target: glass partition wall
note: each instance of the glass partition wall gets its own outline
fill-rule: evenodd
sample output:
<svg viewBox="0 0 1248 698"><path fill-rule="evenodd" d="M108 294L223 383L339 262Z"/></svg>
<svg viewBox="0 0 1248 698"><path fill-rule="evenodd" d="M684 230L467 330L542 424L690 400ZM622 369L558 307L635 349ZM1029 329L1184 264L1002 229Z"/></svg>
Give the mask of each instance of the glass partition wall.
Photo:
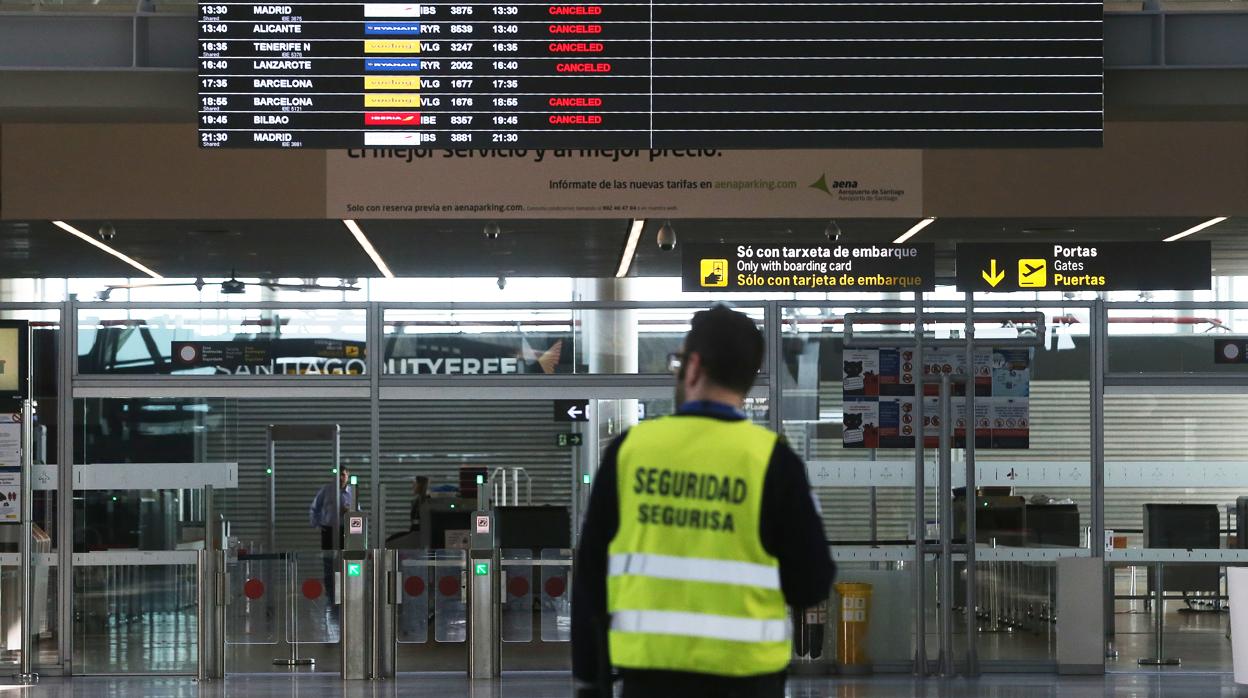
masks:
<svg viewBox="0 0 1248 698"><path fill-rule="evenodd" d="M417 497L467 502L478 472L492 502L565 508L571 546L602 449L628 426L674 410L667 362L700 304L616 302L472 305L351 303L138 304L72 302L45 306L0 305L0 312L34 321L37 409L35 524L47 535L32 574L46 576L33 644L42 673L194 673L197 657L194 555L213 516L231 550L227 643L230 672L266 670L291 653L316 657L320 672L336 668L335 629L320 535L307 516L312 497L335 477L335 463L355 477L353 505L368 513L374 548L424 528L430 535L405 539L398 562L428 571L423 624L402 629L401 671L459 667L454 599L435 595L435 569L452 564L456 528L421 518ZM1246 368L1232 353L1248 304L989 301L945 301L924 301L920 323L911 297L744 303L766 335L770 353L748 406L751 418L774 429L807 461L842 580L874 587L868 653L878 671L912 671L920 649L930 672L948 655L958 669L1052 671L1058 659L1057 563L1068 556L1105 558L1109 670L1133 671L1154 654L1174 654L1185 670L1229 670L1224 571L1244 561L1237 500L1247 492L1236 420L1248 414ZM504 663L517 668L553 668L540 643L566 641L566 598L539 602L553 614L531 619L534 647L509 644ZM331 441L270 442L270 426L333 427L339 450L335 461ZM145 467L207 466L187 483L145 481ZM19 575L13 540L0 538L0 595ZM587 422L555 421L554 400L581 401ZM973 465L974 545L967 549L967 463ZM227 485L206 489L213 467L236 467ZM534 550L532 559L567 560L563 545ZM940 448L940 419L951 419L947 448ZM73 468L53 468L62 453L73 454ZM13 647L3 644L0 662L14 660ZM528 570L512 551L507 564ZM829 631L822 651L835 657Z"/></svg>

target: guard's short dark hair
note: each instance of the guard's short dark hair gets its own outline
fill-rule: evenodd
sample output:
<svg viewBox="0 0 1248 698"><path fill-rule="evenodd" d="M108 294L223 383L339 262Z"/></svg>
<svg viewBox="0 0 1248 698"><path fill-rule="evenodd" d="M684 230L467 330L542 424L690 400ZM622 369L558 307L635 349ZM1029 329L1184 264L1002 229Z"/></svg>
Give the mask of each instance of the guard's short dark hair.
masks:
<svg viewBox="0 0 1248 698"><path fill-rule="evenodd" d="M695 313L684 345L685 357L695 352L700 356L703 369L714 383L742 394L748 393L754 383L764 358L765 342L763 335L750 317L721 304L717 304L711 308Z"/></svg>

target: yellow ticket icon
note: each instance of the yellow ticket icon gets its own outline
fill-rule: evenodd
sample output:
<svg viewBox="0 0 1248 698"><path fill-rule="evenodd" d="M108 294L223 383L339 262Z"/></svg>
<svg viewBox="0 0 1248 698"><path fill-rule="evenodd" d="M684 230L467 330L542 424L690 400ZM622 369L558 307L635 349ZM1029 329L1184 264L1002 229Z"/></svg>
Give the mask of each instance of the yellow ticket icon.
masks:
<svg viewBox="0 0 1248 698"><path fill-rule="evenodd" d="M716 288L720 288L728 286L728 263L727 259L701 259L700 266L699 278L701 287Z"/></svg>
<svg viewBox="0 0 1248 698"><path fill-rule="evenodd" d="M1043 288L1047 286L1047 259L1020 259L1018 263L1018 287L1023 288Z"/></svg>

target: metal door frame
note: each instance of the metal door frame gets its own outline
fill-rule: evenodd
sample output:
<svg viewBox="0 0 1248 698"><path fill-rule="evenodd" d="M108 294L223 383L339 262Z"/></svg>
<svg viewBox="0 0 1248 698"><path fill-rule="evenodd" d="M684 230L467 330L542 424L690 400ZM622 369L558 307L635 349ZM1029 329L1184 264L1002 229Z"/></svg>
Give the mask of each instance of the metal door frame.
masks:
<svg viewBox="0 0 1248 698"><path fill-rule="evenodd" d="M153 397L252 398L368 398L371 412L370 487L380 481L380 401L388 399L432 399L453 395L458 399L552 399L556 397L629 398L670 394L671 378L663 375L450 376L383 376L386 310L396 309L461 310L525 310L702 309L706 301L639 302L453 303L331 302L163 303L80 302L72 297L61 303L1 303L0 310L56 310L60 318L57 423L72 426L75 402L79 398ZM79 312L92 309L114 311L172 310L363 310L366 320L367 376L276 376L272 377L83 375L78 371ZM1248 391L1248 376L1109 376L1107 381L1108 308L1248 308L1248 304L1219 302L1106 303L1102 301L977 300L968 295L961 301L931 301L916 293L914 300L750 301L741 306L763 310L768 355L758 386L769 398L770 426L777 431L782 425L783 311L788 308L819 306L911 310L920 302L926 309L1047 308L1091 308L1090 346L1091 520L1093 532L1104 529L1104 408L1102 400L1108 382L1112 390L1171 384L1233 383ZM36 667L43 674L73 673L73 506L58 507L58 599L59 665ZM75 461L73 429L61 428L58 441L58 462L67 466ZM60 467L58 477L58 496L67 497L73 490L72 467ZM920 540L912 552L923 551L914 562L921 566L927 553ZM1090 555L1103 558L1101 546L1091 545ZM916 501L922 503L923 487L916 487ZM884 551L862 551L856 559ZM916 465L923 466L922 453L915 454ZM922 507L916 507L916 520L922 518ZM924 617L914 619L921 630ZM375 506L373 516L382 516Z"/></svg>
<svg viewBox="0 0 1248 698"><path fill-rule="evenodd" d="M1097 322L1099 302L1053 301L983 301L965 293L962 301L927 300L917 291L910 300L773 302L768 335L772 399L773 430L780 432L784 420L781 381L784 310L815 307L847 310L842 338L845 347L915 347L915 363L921 366L925 347L963 347L968 368L972 366L976 346L1039 346L1046 336L1039 332L1034 340L985 340L982 345L976 345L975 324L1039 314L1044 329L1043 314L1018 308L1088 308L1093 326L1089 334L1091 412L1103 411L1097 379L1100 364L1103 324ZM920 431L914 450L914 541L906 558L913 560L914 648L910 669L915 676L954 675L959 667L953 656L952 585L941 581L952 579L955 557L966 564L966 646L962 667L966 676L978 676L982 670L977 651L978 626L974 610L977 602L976 498L968 494L976 489L974 420L968 422L965 456L966 499L966 544L952 544L951 420L943 419L936 453L939 471L938 494L950 491L938 501L940 541L938 550L930 550L926 542L926 451ZM913 331L878 339L852 337L849 307L868 309L861 316L913 325ZM937 583L940 596L940 634L937 660L927 659L927 564L937 562ZM937 341L927 337L926 326L931 319L962 319L963 338ZM1100 466L1091 467L1092 531L1103 517L1103 479ZM1101 423L1093 420L1089 427L1092 431L1090 462L1103 462L1103 445L1096 431ZM884 558L867 551L846 554L845 560L860 561ZM938 403L942 411L950 409L952 402L945 386ZM923 399L915 401L915 422L923 424ZM974 414L974 390L966 390L967 414ZM920 377L920 384L930 382Z"/></svg>

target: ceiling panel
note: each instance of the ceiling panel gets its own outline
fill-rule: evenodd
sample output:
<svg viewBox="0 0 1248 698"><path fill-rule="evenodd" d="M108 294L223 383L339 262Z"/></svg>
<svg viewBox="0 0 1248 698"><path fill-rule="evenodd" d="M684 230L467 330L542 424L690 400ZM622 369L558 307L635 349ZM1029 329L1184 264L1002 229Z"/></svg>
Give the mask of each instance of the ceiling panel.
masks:
<svg viewBox="0 0 1248 698"><path fill-rule="evenodd" d="M484 234L485 220L360 220L361 227L396 275L412 277L490 277L499 276L607 277L615 275L631 224L627 219L498 221L500 233L495 240ZM168 221L112 221L117 233L108 243L165 276L181 278L268 277L362 278L379 276L376 268L339 220ZM914 240L936 243L942 270L951 264L953 245L959 241L1156 241L1201 222L1195 218L1115 218L1111 219L939 219ZM123 277L140 275L126 264L44 221L0 222L0 278ZM765 242L814 244L827 243L828 219L713 220L681 219L671 221L677 236L676 250L660 251L655 239L662 220L647 220L631 270L633 276L675 276L680 274L680 250L686 244ZM1236 218L1203 232L1193 239L1213 241L1215 270L1222 275L1248 275L1248 218ZM836 222L841 242L887 244L914 224L915 219L843 219ZM70 221L84 232L95 236L101 221Z"/></svg>
<svg viewBox="0 0 1248 698"><path fill-rule="evenodd" d="M64 278L87 277L123 277L141 274L132 267L118 259L76 238L46 221L21 222L7 221L0 224L0 278Z"/></svg>
<svg viewBox="0 0 1248 698"><path fill-rule="evenodd" d="M630 227L630 221L618 219L558 220L498 221L498 238L491 239L484 232L487 220L425 221L372 220L358 222L396 275L424 277L477 277L502 275L514 277L568 276L589 278L614 276Z"/></svg>

